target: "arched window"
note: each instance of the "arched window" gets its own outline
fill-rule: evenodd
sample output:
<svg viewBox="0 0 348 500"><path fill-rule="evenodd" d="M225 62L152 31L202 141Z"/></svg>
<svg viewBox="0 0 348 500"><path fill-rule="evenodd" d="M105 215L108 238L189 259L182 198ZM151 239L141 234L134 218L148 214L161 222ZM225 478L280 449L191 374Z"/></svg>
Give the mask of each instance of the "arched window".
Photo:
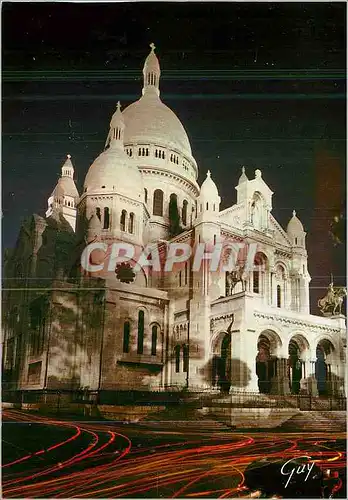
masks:
<svg viewBox="0 0 348 500"><path fill-rule="evenodd" d="M101 210L98 206L96 209L96 216L97 216L100 221L101 219Z"/></svg>
<svg viewBox="0 0 348 500"><path fill-rule="evenodd" d="M159 189L156 189L154 192L153 203L153 215L162 216L163 214L163 191Z"/></svg>
<svg viewBox="0 0 348 500"><path fill-rule="evenodd" d="M103 229L109 229L110 225L110 216L109 209L110 208L106 207L104 209L104 222Z"/></svg>
<svg viewBox="0 0 348 500"><path fill-rule="evenodd" d="M206 205L206 209L207 211L209 207L209 203L207 201Z"/></svg>
<svg viewBox="0 0 348 500"><path fill-rule="evenodd" d="M143 354L144 338L144 311L139 311L138 316L138 334L137 349L137 353L139 354Z"/></svg>
<svg viewBox="0 0 348 500"><path fill-rule="evenodd" d="M295 237L295 243L297 246L298 241L297 237Z"/></svg>
<svg viewBox="0 0 348 500"><path fill-rule="evenodd" d="M179 345L178 344L175 348L175 372L178 373L180 372L180 362L181 346Z"/></svg>
<svg viewBox="0 0 348 500"><path fill-rule="evenodd" d="M263 219L263 214L262 216L263 208L263 202L260 193L256 192L255 191L253 198L253 200L251 206L251 221L255 229L262 229Z"/></svg>
<svg viewBox="0 0 348 500"><path fill-rule="evenodd" d="M151 355L156 356L157 346L158 331L158 327L159 326L155 325L152 327L151 346Z"/></svg>
<svg viewBox="0 0 348 500"><path fill-rule="evenodd" d="M130 323L131 322L127 321L124 323L123 334L123 352L125 353L129 353L130 339Z"/></svg>
<svg viewBox="0 0 348 500"><path fill-rule="evenodd" d="M258 270L254 271L253 272L253 292L256 293L260 293L260 287L259 276L260 274Z"/></svg>
<svg viewBox="0 0 348 500"><path fill-rule="evenodd" d="M129 214L128 231L131 234L135 233L134 232L134 220L135 216L133 212Z"/></svg>
<svg viewBox="0 0 348 500"><path fill-rule="evenodd" d="M120 227L121 231L125 231L126 229L126 220L127 214L126 210L122 210L120 221Z"/></svg>
<svg viewBox="0 0 348 500"><path fill-rule="evenodd" d="M281 308L281 286L279 285L277 285L277 307Z"/></svg>
<svg viewBox="0 0 348 500"><path fill-rule="evenodd" d="M175 236L180 233L181 229L180 224L180 213L179 213L177 196L174 192L170 196L168 211L169 219L170 223L169 232L171 237Z"/></svg>
<svg viewBox="0 0 348 500"><path fill-rule="evenodd" d="M183 201L182 214L182 221L183 225L186 225L187 223L187 208L188 204L187 200L185 200Z"/></svg>
<svg viewBox="0 0 348 500"><path fill-rule="evenodd" d="M188 345L184 345L183 348L183 370L184 372L188 372L189 358L189 350Z"/></svg>
<svg viewBox="0 0 348 500"><path fill-rule="evenodd" d="M182 285L182 273L183 272L179 271L179 287L183 286Z"/></svg>
<svg viewBox="0 0 348 500"><path fill-rule="evenodd" d="M144 198L146 204L148 200L148 192L146 188L144 190Z"/></svg>
<svg viewBox="0 0 348 500"><path fill-rule="evenodd" d="M264 278L265 272L268 268L267 257L261 252L257 252L254 259L253 283L253 292L260 294L264 293Z"/></svg>
<svg viewBox="0 0 348 500"><path fill-rule="evenodd" d="M189 284L188 283L188 265L189 264L185 263L185 285Z"/></svg>

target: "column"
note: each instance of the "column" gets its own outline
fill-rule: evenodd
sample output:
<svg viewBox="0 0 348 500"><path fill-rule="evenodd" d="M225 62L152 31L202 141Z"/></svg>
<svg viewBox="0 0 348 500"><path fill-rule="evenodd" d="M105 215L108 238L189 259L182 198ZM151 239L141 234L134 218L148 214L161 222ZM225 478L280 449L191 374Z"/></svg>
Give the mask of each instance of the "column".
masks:
<svg viewBox="0 0 348 500"><path fill-rule="evenodd" d="M253 273L254 267L253 267L249 274L249 290L252 294L253 292L253 283L254 275Z"/></svg>
<svg viewBox="0 0 348 500"><path fill-rule="evenodd" d="M301 370L300 389L300 394L308 394L309 390L308 389L308 384L306 370L306 360L302 359L300 359L301 366Z"/></svg>
<svg viewBox="0 0 348 500"><path fill-rule="evenodd" d="M256 372L256 357L258 352L256 339L251 338L254 332L242 332L238 330L232 332L232 349L231 372L231 385L230 392L259 392L258 383L258 378Z"/></svg>
<svg viewBox="0 0 348 500"><path fill-rule="evenodd" d="M285 395L290 394L290 382L288 370L288 358L283 358L279 361L281 361L281 366L282 370L281 377L281 394Z"/></svg>
<svg viewBox="0 0 348 500"><path fill-rule="evenodd" d="M274 273L272 272L269 273L270 278L270 282L269 299L269 304L271 307L274 303L273 297L274 285Z"/></svg>
<svg viewBox="0 0 348 500"><path fill-rule="evenodd" d="M305 361L306 381L307 379L308 392L313 396L318 396L317 381L315 375L315 368L316 360L307 360Z"/></svg>
<svg viewBox="0 0 348 500"><path fill-rule="evenodd" d="M284 308L289 309L291 309L291 288L290 284L289 279L285 278L284 283Z"/></svg>
<svg viewBox="0 0 348 500"><path fill-rule="evenodd" d="M305 314L309 314L309 301L310 303L309 296L309 283L307 279L303 278L299 280L299 310L300 312Z"/></svg>

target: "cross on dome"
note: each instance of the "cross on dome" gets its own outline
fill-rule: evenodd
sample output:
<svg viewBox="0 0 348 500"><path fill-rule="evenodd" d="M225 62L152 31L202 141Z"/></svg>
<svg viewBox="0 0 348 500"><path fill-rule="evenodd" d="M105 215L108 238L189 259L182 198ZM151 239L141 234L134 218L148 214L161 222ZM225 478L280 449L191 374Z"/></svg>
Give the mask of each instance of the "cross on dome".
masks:
<svg viewBox="0 0 348 500"><path fill-rule="evenodd" d="M207 172L207 177L210 178L211 177L211 173L209 169Z"/></svg>
<svg viewBox="0 0 348 500"><path fill-rule="evenodd" d="M121 108L121 104L119 100L117 103L117 110L120 110Z"/></svg>
<svg viewBox="0 0 348 500"><path fill-rule="evenodd" d="M159 96L159 82L161 73L158 59L154 51L155 47L154 43L150 43L151 51L147 57L145 61L143 70L144 80L143 94L150 89L150 92L156 91L154 92Z"/></svg>
<svg viewBox="0 0 348 500"><path fill-rule="evenodd" d="M294 209L292 213L293 217L297 216L296 215L296 211Z"/></svg>
<svg viewBox="0 0 348 500"><path fill-rule="evenodd" d="M70 159L71 159L71 155L69 154L67 154L67 158Z"/></svg>

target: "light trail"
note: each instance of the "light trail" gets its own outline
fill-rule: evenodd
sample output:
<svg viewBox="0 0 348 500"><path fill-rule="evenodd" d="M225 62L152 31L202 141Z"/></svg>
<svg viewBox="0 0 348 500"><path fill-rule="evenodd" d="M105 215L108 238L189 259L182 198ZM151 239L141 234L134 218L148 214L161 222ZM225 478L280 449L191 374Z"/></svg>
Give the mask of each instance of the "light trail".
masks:
<svg viewBox="0 0 348 500"><path fill-rule="evenodd" d="M199 498L226 498L238 497L246 491L244 483L244 471L250 463L265 457L286 459L300 457L307 453L319 467L344 471L346 466L345 434L311 433L301 435L289 433L257 433L215 432L211 434L187 431L183 425L181 431L164 432L157 423L155 430L140 426L106 422L72 422L47 418L6 409L3 413L3 423L15 421L30 425L34 423L52 427L52 442L55 437L55 429L74 434L54 443L12 460L3 467L3 497L8 498L137 498L174 498L178 497ZM28 427L28 434L33 427Z"/></svg>

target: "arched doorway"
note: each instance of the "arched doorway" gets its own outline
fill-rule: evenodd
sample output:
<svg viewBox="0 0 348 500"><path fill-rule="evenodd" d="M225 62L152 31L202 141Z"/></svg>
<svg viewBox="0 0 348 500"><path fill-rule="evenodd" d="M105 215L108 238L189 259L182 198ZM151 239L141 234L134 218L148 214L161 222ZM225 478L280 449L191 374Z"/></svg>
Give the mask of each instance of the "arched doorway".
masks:
<svg viewBox="0 0 348 500"><path fill-rule="evenodd" d="M260 393L269 394L271 389L271 379L273 375L273 368L271 358L271 348L269 339L262 334L259 339L258 346L258 352L256 360L256 373L258 377L258 385Z"/></svg>
<svg viewBox="0 0 348 500"><path fill-rule="evenodd" d="M213 357L212 370L212 382L213 386L218 387L223 392L228 392L230 388L231 384L231 335L228 333L223 333L218 337L218 341L215 347L215 353Z"/></svg>
<svg viewBox="0 0 348 500"><path fill-rule="evenodd" d="M288 352L289 356L288 360L289 380L289 387L292 394L299 394L300 390L300 383L302 376L302 365L300 357L300 348L298 344L295 339L291 339L289 344L289 348Z"/></svg>
<svg viewBox="0 0 348 500"><path fill-rule="evenodd" d="M270 394L272 389L272 383L277 374L276 372L277 368L277 353L278 347L282 344L277 334L272 331L265 331L259 336L257 345L258 351L256 358L256 372L258 379L258 384L259 392L265 394ZM273 389L277 392L278 390L275 386Z"/></svg>
<svg viewBox="0 0 348 500"><path fill-rule="evenodd" d="M317 387L319 396L324 396L331 395L333 391L332 376L331 366L330 359L334 351L334 348L332 344L329 340L323 339L317 345L316 352L315 375L317 383Z"/></svg>
<svg viewBox="0 0 348 500"><path fill-rule="evenodd" d="M312 383L311 376L308 365L306 369L306 362L310 357L310 350L308 341L303 334L299 333L291 337L288 348L287 371L287 378L290 391L293 394L299 394L301 392L307 393L312 391Z"/></svg>

